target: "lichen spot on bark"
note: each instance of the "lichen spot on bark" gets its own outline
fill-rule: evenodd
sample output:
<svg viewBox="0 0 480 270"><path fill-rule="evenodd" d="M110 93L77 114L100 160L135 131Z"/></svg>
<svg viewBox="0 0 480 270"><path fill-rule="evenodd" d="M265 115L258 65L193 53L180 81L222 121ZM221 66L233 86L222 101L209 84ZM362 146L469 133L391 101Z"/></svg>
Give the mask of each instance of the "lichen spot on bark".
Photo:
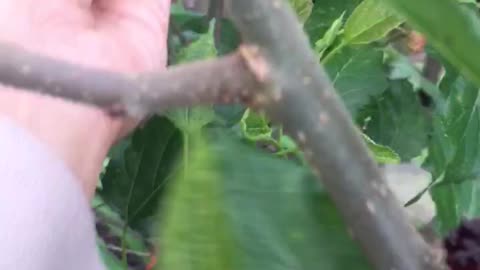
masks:
<svg viewBox="0 0 480 270"><path fill-rule="evenodd" d="M269 80L271 71L268 63L262 55L258 46L252 45L241 45L239 49L240 54L244 60L248 68L252 73L257 81L261 83L265 83Z"/></svg>

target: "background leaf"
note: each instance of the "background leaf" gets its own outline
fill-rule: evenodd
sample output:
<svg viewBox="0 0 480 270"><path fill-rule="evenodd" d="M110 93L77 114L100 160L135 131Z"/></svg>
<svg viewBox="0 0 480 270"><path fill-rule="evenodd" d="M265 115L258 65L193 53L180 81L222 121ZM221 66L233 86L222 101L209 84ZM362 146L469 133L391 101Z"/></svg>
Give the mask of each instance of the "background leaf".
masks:
<svg viewBox="0 0 480 270"><path fill-rule="evenodd" d="M190 44L179 52L177 58L177 64L180 64L200 60L211 58L215 57L217 52L215 47L215 43L213 35L213 24L211 24L209 32L201 35L198 39Z"/></svg>
<svg viewBox="0 0 480 270"><path fill-rule="evenodd" d="M224 18L220 18L215 21L215 27L214 32L216 33L215 38L215 47L219 55L224 55L233 52L239 45L241 41L240 35L231 21Z"/></svg>
<svg viewBox="0 0 480 270"><path fill-rule="evenodd" d="M426 167L430 169L438 183L432 190L432 195L438 207L438 228L443 235L458 225L463 217L472 217L480 214L477 201L478 191L478 183L480 176L480 113L478 105L479 96L477 87L458 73L451 65L445 61L446 73L439 87L446 97L446 109L442 111L438 110L434 116L433 123L433 135L429 150L430 154L427 160Z"/></svg>
<svg viewBox="0 0 480 270"><path fill-rule="evenodd" d="M345 48L338 53L334 55L325 63L327 71L332 81L334 86L343 100L353 117L355 118L358 110L369 103L371 98L382 94L387 89L388 85L385 71L383 65L383 54L380 50L376 50L368 46L362 46L355 48Z"/></svg>
<svg viewBox="0 0 480 270"><path fill-rule="evenodd" d="M306 21L305 26L306 31L312 42L313 43L319 39L324 36L325 32L329 29L332 23L345 12L345 17L348 18L354 9L362 0L323 0L321 1L316 1L313 8L312 12L308 20Z"/></svg>
<svg viewBox="0 0 480 270"><path fill-rule="evenodd" d="M149 248L151 243L139 233L129 228L125 227L125 223L114 209L110 207L97 195L94 200L98 203L94 208L95 212L96 228L98 233L97 242L101 257L109 270L138 269L145 269L152 254Z"/></svg>
<svg viewBox="0 0 480 270"><path fill-rule="evenodd" d="M187 134L194 133L215 119L215 112L211 106L198 106L191 108L181 108L172 110L167 113L167 115L176 125L179 128ZM178 64L207 59L215 57L217 53L215 46L215 43L213 35L213 22L209 32L200 36L200 38L180 51L177 57Z"/></svg>
<svg viewBox="0 0 480 270"><path fill-rule="evenodd" d="M313 4L312 0L288 0L291 5L295 11L301 23L304 23L309 17L311 13L313 8Z"/></svg>
<svg viewBox="0 0 480 270"><path fill-rule="evenodd" d="M389 32L398 26L402 21L399 17L386 7L378 0L364 0L353 12L346 22L343 38L345 44L367 44L384 37Z"/></svg>
<svg viewBox="0 0 480 270"><path fill-rule="evenodd" d="M172 4L171 9L170 15L171 17L171 21L174 25L175 30L179 32L187 31L191 32L202 33L208 32L209 27L208 19L200 14L185 10L183 6L179 3L175 4Z"/></svg>
<svg viewBox="0 0 480 270"><path fill-rule="evenodd" d="M368 108L369 112L369 119L364 132L376 142L391 148L401 157L402 161L407 161L421 154L422 150L427 147L427 141L428 127L426 115L422 110L419 100L410 83L404 80L398 80L394 81L390 81L390 88L380 97L376 98Z"/></svg>
<svg viewBox="0 0 480 270"><path fill-rule="evenodd" d="M132 227L144 229L144 227L157 211L160 197L172 173L176 167L178 156L181 151L182 141L180 132L171 122L164 118L155 117L143 127L137 130L123 149L114 152L108 165L102 181L103 187L99 193L107 204L118 210L123 219Z"/></svg>
<svg viewBox="0 0 480 270"><path fill-rule="evenodd" d="M435 49L464 75L478 86L480 85L480 56L477 52L480 45L480 21L477 8L473 5L473 8L461 4L456 1L448 0L424 0L420 1L412 0L382 0L407 20L410 25L420 32L422 32ZM448 21L444 20L448 17Z"/></svg>

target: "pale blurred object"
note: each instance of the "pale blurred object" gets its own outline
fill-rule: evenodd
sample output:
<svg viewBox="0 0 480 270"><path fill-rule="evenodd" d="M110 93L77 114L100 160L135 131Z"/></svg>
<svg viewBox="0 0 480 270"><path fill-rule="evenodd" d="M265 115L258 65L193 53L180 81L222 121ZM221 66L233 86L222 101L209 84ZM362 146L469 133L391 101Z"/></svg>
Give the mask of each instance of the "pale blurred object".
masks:
<svg viewBox="0 0 480 270"><path fill-rule="evenodd" d="M389 187L403 206L426 189L431 184L431 177L430 173L412 164L401 164L397 165L386 165L382 168ZM418 227L421 227L426 225L432 221L436 214L436 207L428 191L427 191L414 203L405 208L408 217L413 224Z"/></svg>

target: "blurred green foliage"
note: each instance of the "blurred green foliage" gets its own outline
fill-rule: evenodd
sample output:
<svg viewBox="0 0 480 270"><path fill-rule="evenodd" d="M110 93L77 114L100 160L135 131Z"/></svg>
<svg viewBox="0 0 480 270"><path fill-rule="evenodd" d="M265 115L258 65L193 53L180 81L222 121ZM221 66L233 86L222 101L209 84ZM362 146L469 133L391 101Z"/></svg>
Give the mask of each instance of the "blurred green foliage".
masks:
<svg viewBox="0 0 480 270"><path fill-rule="evenodd" d="M191 270L240 269L370 269L355 243L351 239L335 207L319 183L314 179L294 141L277 125L261 114L236 104L175 109L161 116L155 116L112 149L99 186L96 201L99 249L109 269L144 269L158 248L159 269ZM440 233L444 234L457 225L462 218L479 216L480 207L477 202L480 165L480 117L478 107L478 85L468 70L480 71L471 61L451 61L457 54L477 60L476 44L465 44L445 54L445 48L432 46L425 54L436 59L446 68L440 82L430 82L422 77L422 71L405 56L395 52L396 35L409 31L409 22L378 0L289 0L318 55L317 61L323 65L375 159L381 164L395 164L412 161L426 168L433 176L431 192L437 206L438 214L435 221ZM222 56L236 50L242 39L228 18L210 19L204 15L185 10L179 3L172 6L169 36L169 64L173 65ZM472 31L447 27L435 20L426 20L430 25L421 25L423 16L430 18L447 0L425 0L432 4L427 9L410 1L404 1L415 18L415 26L440 36L457 31L463 43L478 39L478 18L472 18ZM463 10L477 9L472 3L447 3ZM423 104L420 93L434 101L429 105Z"/></svg>

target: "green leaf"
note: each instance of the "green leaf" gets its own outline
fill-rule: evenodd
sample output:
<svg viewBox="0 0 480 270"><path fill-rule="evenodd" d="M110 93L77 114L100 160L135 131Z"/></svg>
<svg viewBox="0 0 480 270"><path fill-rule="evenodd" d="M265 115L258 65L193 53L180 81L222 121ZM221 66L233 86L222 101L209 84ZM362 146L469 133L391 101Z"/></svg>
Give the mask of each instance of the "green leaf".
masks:
<svg viewBox="0 0 480 270"><path fill-rule="evenodd" d="M334 21L323 37L315 42L315 50L319 56L319 58L323 58L322 57L325 52L334 42L339 34L340 34L343 24L344 13L342 13L340 17Z"/></svg>
<svg viewBox="0 0 480 270"><path fill-rule="evenodd" d="M446 103L446 110L442 111L437 111L433 120L434 128L429 160L433 169L434 175L437 178L444 174L444 182L460 182L470 179L474 179L480 176L480 114L478 106L478 100L479 96L477 87L472 83L466 80L448 65L446 65L446 74L440 85L441 90L448 95Z"/></svg>
<svg viewBox="0 0 480 270"><path fill-rule="evenodd" d="M170 17L171 23L175 25L175 29L180 32L191 31L198 33L204 33L208 31L209 27L208 19L204 16L190 11L185 10L182 4L177 3L171 5Z"/></svg>
<svg viewBox="0 0 480 270"><path fill-rule="evenodd" d="M309 17L311 13L313 8L313 4L312 0L288 0L291 5L302 23L305 23L306 21Z"/></svg>
<svg viewBox="0 0 480 270"><path fill-rule="evenodd" d="M162 250L163 262L160 268L182 270L211 269L261 270L278 269L318 269L320 263L323 270L352 269L371 269L357 245L352 241L342 220L335 207L314 176L307 170L294 162L274 157L246 144L241 143L231 136L225 134L224 130L219 130L211 135L205 144L197 144L192 150L191 168L184 179L179 177L169 197L169 214L161 219L166 223L161 227L162 235Z"/></svg>
<svg viewBox="0 0 480 270"><path fill-rule="evenodd" d="M345 24L345 28L343 38L343 42L346 44L367 44L382 38L389 32L401 24L402 20L388 9L378 0L364 0L353 12Z"/></svg>
<svg viewBox="0 0 480 270"><path fill-rule="evenodd" d="M166 113L167 117L175 123L177 127L187 134L194 133L196 132L215 119L215 114L211 106L195 106L197 107L175 109ZM215 47L213 33L213 23L209 32L203 35L197 40L181 50L177 58L179 64L184 63L212 58L216 56L217 52Z"/></svg>
<svg viewBox="0 0 480 270"><path fill-rule="evenodd" d="M106 269L111 270L123 270L126 268L125 267L120 259L114 255L108 250L107 246L103 241L99 240L98 242L97 240L97 246L99 250L99 254L102 260L102 261L105 265Z"/></svg>
<svg viewBox="0 0 480 270"><path fill-rule="evenodd" d="M241 42L241 38L233 23L228 19L220 18L215 21L215 30L217 33L215 36L215 45L219 55L224 55L232 52L237 49Z"/></svg>
<svg viewBox="0 0 480 270"><path fill-rule="evenodd" d="M202 60L215 57L217 53L215 46L213 34L213 29L215 28L211 24L209 32L201 35L197 40L193 42L188 46L182 49L177 57L178 61L178 64L186 63L199 60Z"/></svg>
<svg viewBox="0 0 480 270"><path fill-rule="evenodd" d="M217 104L213 106L218 120L223 123L223 126L230 127L231 127L237 124L242 118L246 110L245 106L242 104Z"/></svg>
<svg viewBox="0 0 480 270"><path fill-rule="evenodd" d="M281 149L286 152L294 152L299 151L296 142L289 136L284 135L280 137L279 142L278 142Z"/></svg>
<svg viewBox="0 0 480 270"><path fill-rule="evenodd" d="M143 268L147 265L150 254L145 238L139 233L125 226L125 223L114 209L105 204L98 195L94 198L98 205L94 208L95 212L95 220L97 232L97 245L100 249L100 253L108 270L121 270L126 269L126 266L137 267Z"/></svg>
<svg viewBox="0 0 480 270"><path fill-rule="evenodd" d="M327 71L336 89L354 118L356 117L358 110L369 103L371 98L382 94L387 89L388 85L385 71L383 65L383 53L368 46L363 46L358 48L345 48L331 57L327 63L325 63Z"/></svg>
<svg viewBox="0 0 480 270"><path fill-rule="evenodd" d="M248 139L254 141L270 139L272 135L272 129L270 126L268 121L265 116L251 111L250 109L247 109L240 123L243 135Z"/></svg>
<svg viewBox="0 0 480 270"><path fill-rule="evenodd" d="M443 56L467 78L475 82L478 87L480 84L480 54L477 53L480 46L480 20L477 15L478 10L462 5L456 1L448 0L382 0L387 3L407 20L409 24L425 35L427 39L439 53Z"/></svg>
<svg viewBox="0 0 480 270"><path fill-rule="evenodd" d="M480 214L479 200L480 198L480 178L479 178L459 183L455 183L441 184L434 187L431 192L433 200L435 201L437 209L437 228L442 235L445 235L458 226L463 218L477 218Z"/></svg>
<svg viewBox="0 0 480 270"><path fill-rule="evenodd" d="M178 109L169 111L166 115L170 120L174 122L177 127L184 132L188 134L194 133L202 128L211 122L215 119L215 114L212 108L210 107L197 106L192 108L184 109Z"/></svg>
<svg viewBox="0 0 480 270"><path fill-rule="evenodd" d="M347 18L351 13L354 9L362 0L323 0L321 1L316 1L313 8L312 12L309 18L305 24L305 29L312 42L316 41L323 37L326 32L330 27L333 22L344 13Z"/></svg>
<svg viewBox="0 0 480 270"><path fill-rule="evenodd" d="M438 224L440 232L444 234L457 226L463 217L471 217L480 215L477 199L479 195L480 165L480 111L478 105L479 96L477 87L458 73L450 64L445 63L446 73L440 85L442 92L447 96L446 109L442 111L437 111L433 119L433 128L432 137L429 149L430 154L427 160L427 165L432 172L437 182L431 192L438 209Z"/></svg>
<svg viewBox="0 0 480 270"><path fill-rule="evenodd" d="M405 80L392 81L389 89L380 97L376 98L368 108L370 110L368 123L364 132L376 142L391 148L401 157L402 161L407 161L420 155L423 149L427 147L427 134L428 126L426 117L423 112L419 100L410 83Z"/></svg>
<svg viewBox="0 0 480 270"><path fill-rule="evenodd" d="M439 88L423 76L417 67L413 65L412 61L406 56L391 48L386 48L385 52L386 54L386 60L390 67L390 71L389 78L393 80L398 80L405 79L409 81L412 85L415 91L421 90L428 94L430 98L432 98L434 104L439 110L443 110L445 107L445 100Z"/></svg>
<svg viewBox="0 0 480 270"><path fill-rule="evenodd" d="M377 162L385 164L396 164L400 163L401 160L399 155L394 152L391 148L378 144L366 135L362 134L364 139Z"/></svg>
<svg viewBox="0 0 480 270"><path fill-rule="evenodd" d="M218 32L215 36L215 45L219 56L222 56L232 52L237 49L241 42L241 38L233 23L229 19L221 18L215 22L215 30ZM242 104L217 104L213 106L218 121L219 119L223 124L225 126L230 127L238 123L241 119L245 111L245 106Z"/></svg>
<svg viewBox="0 0 480 270"><path fill-rule="evenodd" d="M103 187L99 193L107 204L118 210L123 219L130 225L136 228L142 228L157 211L159 201L166 185L171 178L172 172L176 169L178 156L181 152L182 137L180 132L167 118L153 117L145 126L138 128L123 148L113 152L102 181Z"/></svg>
<svg viewBox="0 0 480 270"><path fill-rule="evenodd" d="M122 218L120 214L116 209L111 207L97 194L95 200L101 203L94 207L96 225L99 238L108 244L116 247L117 248L122 248L119 240L125 241L126 247L141 252L148 252L147 243L142 237L139 232L125 226L125 222Z"/></svg>
<svg viewBox="0 0 480 270"><path fill-rule="evenodd" d="M234 253L232 234L229 231L229 226L227 218L228 213L223 206L225 196L222 186L222 178L215 166L217 157L209 151L198 137L194 138L191 148L188 169L178 176L169 194L166 204L166 212L161 221L161 244L162 248L160 265L161 269L191 270L196 269L237 269L234 262L239 260Z"/></svg>

